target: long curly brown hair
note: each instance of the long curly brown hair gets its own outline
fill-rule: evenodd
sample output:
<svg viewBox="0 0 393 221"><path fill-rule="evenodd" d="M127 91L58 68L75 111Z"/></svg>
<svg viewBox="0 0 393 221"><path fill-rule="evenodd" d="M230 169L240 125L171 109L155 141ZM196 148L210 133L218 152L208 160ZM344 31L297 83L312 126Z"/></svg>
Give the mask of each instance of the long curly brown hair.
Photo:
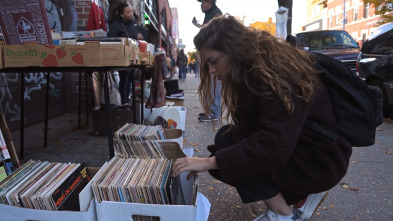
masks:
<svg viewBox="0 0 393 221"><path fill-rule="evenodd" d="M236 124L235 111L239 103L239 90L242 86L246 86L250 92L262 97L270 99L276 97L282 100L286 109L291 113L295 108L290 98L294 96L299 96L304 101L309 102L317 85L317 74L319 71L315 68L313 59L308 52L296 48L283 41L278 39L267 32L246 27L232 16L227 14L213 18L208 24L201 28L199 32L194 38L194 43L198 51L205 49L212 49L223 53L231 73L227 75L222 76L222 102L221 113L226 113L222 116ZM208 65L202 61L200 71L201 83L198 88L199 95L202 107L207 114L210 110L210 106L214 100L214 94L211 93L211 85L216 86L217 79L214 79L212 84L210 75L208 71Z"/></svg>

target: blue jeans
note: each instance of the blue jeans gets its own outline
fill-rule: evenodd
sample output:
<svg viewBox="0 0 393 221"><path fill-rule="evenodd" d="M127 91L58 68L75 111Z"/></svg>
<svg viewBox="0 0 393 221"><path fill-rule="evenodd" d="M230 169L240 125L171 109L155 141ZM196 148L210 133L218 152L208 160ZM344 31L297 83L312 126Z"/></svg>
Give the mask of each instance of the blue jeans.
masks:
<svg viewBox="0 0 393 221"><path fill-rule="evenodd" d="M131 72L127 70L122 70L124 71L119 71L120 82L119 83L119 90L121 98L121 104L126 104L129 102L129 98L131 90L131 86L132 74Z"/></svg>
<svg viewBox="0 0 393 221"><path fill-rule="evenodd" d="M186 67L179 67L179 79L186 79Z"/></svg>
<svg viewBox="0 0 393 221"><path fill-rule="evenodd" d="M211 112L210 116L213 118L219 118L221 114L221 80L217 80L217 83L215 93L214 102L211 104L210 109L211 107ZM212 85L212 92L213 94L214 85L213 81L214 79L214 75L211 75Z"/></svg>

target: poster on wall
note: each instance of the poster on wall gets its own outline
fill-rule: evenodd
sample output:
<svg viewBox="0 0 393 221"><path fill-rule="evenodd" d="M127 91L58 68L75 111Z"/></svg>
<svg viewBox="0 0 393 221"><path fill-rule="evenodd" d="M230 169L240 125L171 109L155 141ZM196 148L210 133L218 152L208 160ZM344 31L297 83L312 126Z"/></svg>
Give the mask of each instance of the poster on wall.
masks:
<svg viewBox="0 0 393 221"><path fill-rule="evenodd" d="M5 43L13 45L18 44L22 44L25 42L34 41L40 44L52 44L52 39L51 35L46 11L45 7L44 0L0 0L0 26L4 37Z"/></svg>

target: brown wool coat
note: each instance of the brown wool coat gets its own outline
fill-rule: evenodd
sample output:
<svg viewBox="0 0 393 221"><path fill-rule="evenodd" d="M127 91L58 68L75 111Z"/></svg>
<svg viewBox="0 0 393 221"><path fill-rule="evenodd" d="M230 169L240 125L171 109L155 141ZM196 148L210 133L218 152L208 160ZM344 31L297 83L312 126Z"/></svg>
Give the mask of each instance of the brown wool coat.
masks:
<svg viewBox="0 0 393 221"><path fill-rule="evenodd" d="M285 109L282 101L278 99L264 99L254 96L249 92L243 89L241 106L237 111L237 117L239 122L230 133L231 141L234 145L216 152L215 156L220 173L225 180L231 181L243 178L254 174L265 173L280 190L298 194L305 194L321 192L329 189L338 184L346 173L352 151L350 144L343 140L333 141L323 135L304 127L306 118L329 125L334 125L336 121L326 87L320 82L320 86L317 90L311 102L307 103L296 97L291 97L296 109L291 114Z"/></svg>

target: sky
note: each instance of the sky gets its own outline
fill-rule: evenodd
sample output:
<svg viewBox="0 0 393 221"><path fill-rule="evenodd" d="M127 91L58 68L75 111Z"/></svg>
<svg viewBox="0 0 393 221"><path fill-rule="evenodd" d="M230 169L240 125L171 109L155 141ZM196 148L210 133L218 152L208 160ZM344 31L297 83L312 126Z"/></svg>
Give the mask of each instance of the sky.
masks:
<svg viewBox="0 0 393 221"><path fill-rule="evenodd" d="M267 22L270 16L275 23L275 13L278 9L278 5L277 0L217 0L216 4L224 14L226 13L243 18L245 15L245 25L256 21ZM193 37L197 34L199 29L191 23L194 15L199 23L202 24L204 19L204 14L201 10L201 3L196 0L168 0L169 4L171 8L177 8L178 14L179 35L178 38L182 39L182 43L186 45L185 52L194 51ZM295 32L302 25L304 25L306 0L293 0L293 15L292 32Z"/></svg>

